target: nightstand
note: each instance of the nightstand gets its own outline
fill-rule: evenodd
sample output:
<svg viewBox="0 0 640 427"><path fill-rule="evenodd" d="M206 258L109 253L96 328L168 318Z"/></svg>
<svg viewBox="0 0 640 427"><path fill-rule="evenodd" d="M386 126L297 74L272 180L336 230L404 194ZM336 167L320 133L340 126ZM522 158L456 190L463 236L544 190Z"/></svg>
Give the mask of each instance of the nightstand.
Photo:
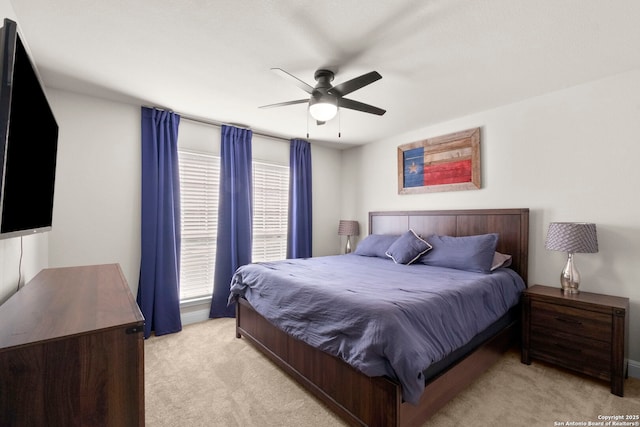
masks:
<svg viewBox="0 0 640 427"><path fill-rule="evenodd" d="M531 359L537 359L610 382L612 393L623 397L623 384L628 372L628 343L629 299L625 298L585 292L564 295L559 287L535 285L522 292L522 363L531 364Z"/></svg>

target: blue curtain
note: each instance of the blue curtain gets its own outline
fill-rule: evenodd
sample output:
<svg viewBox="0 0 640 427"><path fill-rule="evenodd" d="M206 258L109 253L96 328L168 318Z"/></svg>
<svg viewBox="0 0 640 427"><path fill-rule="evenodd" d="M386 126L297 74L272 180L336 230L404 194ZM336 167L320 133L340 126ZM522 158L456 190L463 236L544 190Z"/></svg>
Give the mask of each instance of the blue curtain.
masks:
<svg viewBox="0 0 640 427"><path fill-rule="evenodd" d="M137 302L145 319L144 337L148 338L153 330L157 336L182 330L179 302L180 240L180 209L179 176L177 150L177 139L180 116L171 112L142 107L141 117L142 169L141 240L141 257L140 272L137 296Z"/></svg>
<svg viewBox="0 0 640 427"><path fill-rule="evenodd" d="M224 125L222 129L220 177L219 208L213 297L210 312L210 318L235 317L235 305L227 305L230 289L231 278L237 268L251 262L252 256L252 151L251 143L253 131Z"/></svg>
<svg viewBox="0 0 640 427"><path fill-rule="evenodd" d="M312 180L311 157L311 147L309 142L293 138L290 142L290 183L287 254L287 258L307 258L312 256Z"/></svg>

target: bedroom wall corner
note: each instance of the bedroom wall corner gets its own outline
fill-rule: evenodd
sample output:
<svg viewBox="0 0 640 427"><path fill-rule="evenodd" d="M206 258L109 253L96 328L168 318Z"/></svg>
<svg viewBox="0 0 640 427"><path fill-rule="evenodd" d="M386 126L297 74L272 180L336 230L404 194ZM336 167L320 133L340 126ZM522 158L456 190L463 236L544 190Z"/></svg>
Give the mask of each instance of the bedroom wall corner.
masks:
<svg viewBox="0 0 640 427"><path fill-rule="evenodd" d="M325 147L311 142L312 152L312 180L313 204L312 209L313 221L312 230L313 235L312 250L313 256L319 256L334 255L340 253L340 237L337 233L338 225L341 216L341 190L344 185L341 166L342 150Z"/></svg>
<svg viewBox="0 0 640 427"><path fill-rule="evenodd" d="M379 174L385 174L388 169L387 164L381 168L377 163L375 168L366 168L363 163L366 156L365 152L372 148L367 145L367 150L362 146L356 146L343 151L341 161L343 179L345 183L342 189L341 196L342 209L341 216L342 219L353 219L359 221L360 235L352 239L352 246L354 250L359 242L369 233L368 226L368 211L376 209L370 209L363 211L362 206L366 204L365 196L370 180L375 180ZM367 177L367 170L370 172L371 177ZM347 244L343 240L341 244Z"/></svg>

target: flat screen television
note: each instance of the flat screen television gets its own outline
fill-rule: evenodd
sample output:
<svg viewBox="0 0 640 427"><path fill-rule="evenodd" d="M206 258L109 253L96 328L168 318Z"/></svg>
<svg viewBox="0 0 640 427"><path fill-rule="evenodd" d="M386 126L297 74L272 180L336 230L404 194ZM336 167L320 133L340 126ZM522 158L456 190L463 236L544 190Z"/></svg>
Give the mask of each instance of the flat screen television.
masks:
<svg viewBox="0 0 640 427"><path fill-rule="evenodd" d="M54 191L58 137L58 125L46 96L44 88L35 66L23 44L16 23L9 19L5 19L0 34L0 177L0 239L21 236L50 230L52 225Z"/></svg>

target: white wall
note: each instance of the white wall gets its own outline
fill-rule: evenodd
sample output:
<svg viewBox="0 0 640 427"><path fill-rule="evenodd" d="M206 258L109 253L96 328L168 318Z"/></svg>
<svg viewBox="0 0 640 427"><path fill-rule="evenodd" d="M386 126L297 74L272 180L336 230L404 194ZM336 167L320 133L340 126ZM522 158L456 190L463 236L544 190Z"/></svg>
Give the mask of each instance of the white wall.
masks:
<svg viewBox="0 0 640 427"><path fill-rule="evenodd" d="M341 210L341 189L343 185L341 171L341 161L342 155L341 151L312 144L312 155L313 185L312 189L313 195L312 203L313 207L313 227L312 234L313 238L312 255L317 256L332 255L340 253L341 243L337 233Z"/></svg>
<svg viewBox="0 0 640 427"><path fill-rule="evenodd" d="M49 234L49 261L50 267L112 263L119 263L128 282L134 293L137 289L140 255L140 205L141 189L140 107L70 93L65 91L48 90L59 125L58 160L52 230Z"/></svg>
<svg viewBox="0 0 640 427"><path fill-rule="evenodd" d="M630 358L640 362L640 275L636 264L640 258L640 199L638 195L640 147L640 69L627 73L450 121L349 150L342 158L343 182L353 183L343 194L343 216L356 216L362 224L367 224L367 212L377 210L416 210L468 208L530 208L529 283L559 286L559 277L567 254L545 250L544 244L548 223L552 221L584 221L597 223L599 254L576 254L577 265L582 275L581 290L627 297L631 299ZM475 127L481 127L482 190L407 195L397 195L397 145Z"/></svg>
<svg viewBox="0 0 640 427"><path fill-rule="evenodd" d="M0 305L17 291L19 282L21 287L35 276L40 271L48 266L48 252L47 248L48 236L48 232L38 234L8 239L4 240L0 240Z"/></svg>

